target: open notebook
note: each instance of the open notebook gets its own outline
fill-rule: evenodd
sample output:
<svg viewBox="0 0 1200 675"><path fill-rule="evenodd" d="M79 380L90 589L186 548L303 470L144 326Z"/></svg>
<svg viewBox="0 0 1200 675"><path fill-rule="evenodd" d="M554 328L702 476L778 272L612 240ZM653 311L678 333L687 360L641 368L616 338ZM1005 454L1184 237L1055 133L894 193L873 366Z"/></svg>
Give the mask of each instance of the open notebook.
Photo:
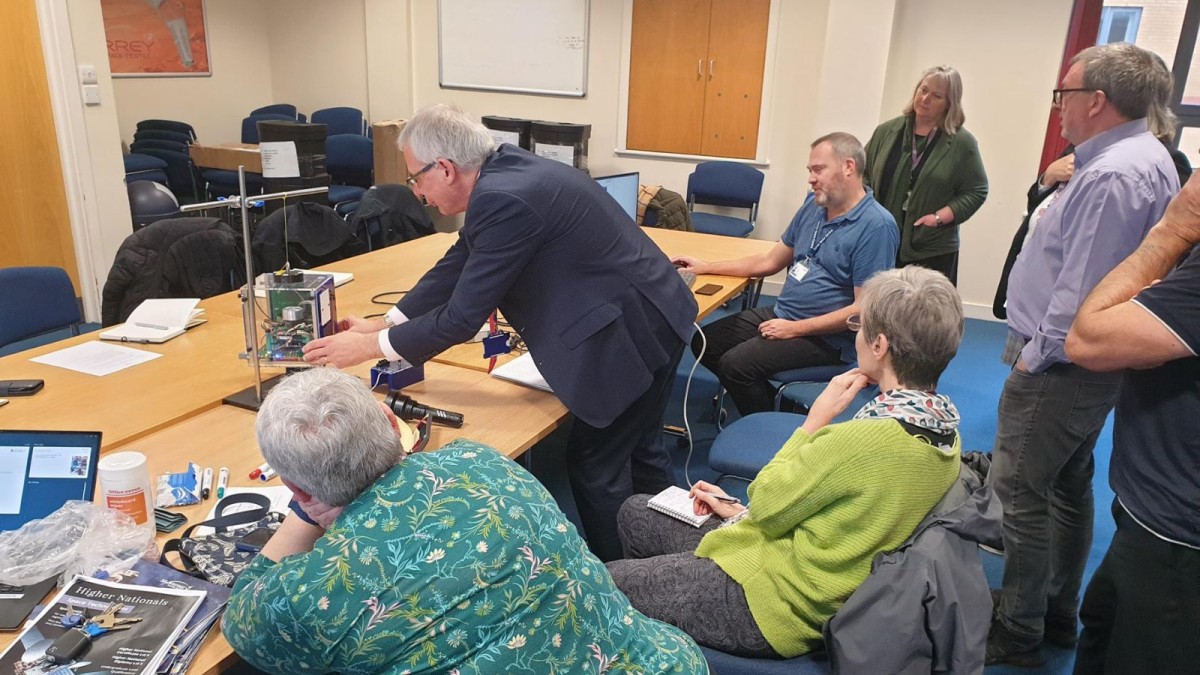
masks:
<svg viewBox="0 0 1200 675"><path fill-rule="evenodd" d="M206 320L199 318L205 311L195 306L201 301L197 298L184 298L180 299L146 299L130 315L125 323L100 333L99 338L107 340L142 343L161 343L180 335L187 329L202 323Z"/></svg>
<svg viewBox="0 0 1200 675"><path fill-rule="evenodd" d="M649 500L648 507L687 523L698 528L711 518L712 513L701 516L695 514L693 510L693 500L688 491L676 486L670 486Z"/></svg>

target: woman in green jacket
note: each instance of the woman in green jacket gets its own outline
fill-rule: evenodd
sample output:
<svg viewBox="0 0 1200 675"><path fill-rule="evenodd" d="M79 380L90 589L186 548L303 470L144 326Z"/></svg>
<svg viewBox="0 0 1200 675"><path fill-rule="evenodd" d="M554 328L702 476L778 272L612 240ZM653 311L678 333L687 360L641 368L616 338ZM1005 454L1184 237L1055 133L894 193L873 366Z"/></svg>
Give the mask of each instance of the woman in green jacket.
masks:
<svg viewBox="0 0 1200 675"><path fill-rule="evenodd" d="M964 326L958 293L941 274L917 267L879 272L866 282L861 293L861 313L846 322L855 331L859 367L833 379L814 404L802 425L749 485L749 506L725 503L721 488L699 480L691 489L693 512L716 515L698 528L647 508L648 495L634 495L619 509L618 526L626 559L607 563L614 581L640 613L682 628L702 645L738 655L764 658L797 656L820 646L822 626L868 576L874 556L902 545L958 476L960 460L959 414L948 398L934 391L939 377L957 350ZM847 422L831 424L871 380L883 391Z"/></svg>
<svg viewBox="0 0 1200 675"><path fill-rule="evenodd" d="M987 198L988 182L975 138L963 128L962 85L959 73L950 66L935 66L923 73L902 115L878 126L866 146L865 176L877 199L894 217L901 231L901 243L896 266L916 264L942 272L956 285L960 241L959 226L971 217Z"/></svg>

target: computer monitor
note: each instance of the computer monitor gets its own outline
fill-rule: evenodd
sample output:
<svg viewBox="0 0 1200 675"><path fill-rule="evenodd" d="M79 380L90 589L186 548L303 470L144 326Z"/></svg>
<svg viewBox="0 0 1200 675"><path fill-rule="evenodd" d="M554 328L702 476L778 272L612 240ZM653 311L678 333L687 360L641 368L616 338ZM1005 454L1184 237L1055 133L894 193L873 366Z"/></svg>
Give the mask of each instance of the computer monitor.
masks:
<svg viewBox="0 0 1200 675"><path fill-rule="evenodd" d="M93 500L101 440L101 432L0 430L0 531L15 530L31 520L43 518L57 510L68 500Z"/></svg>
<svg viewBox="0 0 1200 675"><path fill-rule="evenodd" d="M614 198L631 219L636 222L639 186L640 177L638 172L633 172L595 178L597 182Z"/></svg>

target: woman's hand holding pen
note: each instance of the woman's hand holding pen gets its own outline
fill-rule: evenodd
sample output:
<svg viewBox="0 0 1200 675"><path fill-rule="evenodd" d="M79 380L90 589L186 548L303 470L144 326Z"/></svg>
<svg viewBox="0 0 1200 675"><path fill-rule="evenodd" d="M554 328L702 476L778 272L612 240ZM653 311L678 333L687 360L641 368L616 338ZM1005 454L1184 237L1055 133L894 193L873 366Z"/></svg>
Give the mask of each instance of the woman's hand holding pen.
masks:
<svg viewBox="0 0 1200 675"><path fill-rule="evenodd" d="M728 519L744 511L746 507L740 504L737 498L731 497L720 488L704 481L697 481L692 487L689 493L693 498L693 510L696 515L707 515L711 513L723 519Z"/></svg>

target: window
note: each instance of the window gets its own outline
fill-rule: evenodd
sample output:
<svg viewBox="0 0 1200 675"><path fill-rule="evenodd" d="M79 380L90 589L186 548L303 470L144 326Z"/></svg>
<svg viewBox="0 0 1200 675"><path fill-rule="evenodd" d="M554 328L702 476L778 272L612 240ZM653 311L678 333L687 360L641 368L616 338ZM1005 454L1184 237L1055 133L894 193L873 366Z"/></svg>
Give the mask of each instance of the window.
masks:
<svg viewBox="0 0 1200 675"><path fill-rule="evenodd" d="M1105 44L1121 42L1135 43L1143 11L1142 7L1112 7L1103 7L1101 18L1101 24L1096 44Z"/></svg>

